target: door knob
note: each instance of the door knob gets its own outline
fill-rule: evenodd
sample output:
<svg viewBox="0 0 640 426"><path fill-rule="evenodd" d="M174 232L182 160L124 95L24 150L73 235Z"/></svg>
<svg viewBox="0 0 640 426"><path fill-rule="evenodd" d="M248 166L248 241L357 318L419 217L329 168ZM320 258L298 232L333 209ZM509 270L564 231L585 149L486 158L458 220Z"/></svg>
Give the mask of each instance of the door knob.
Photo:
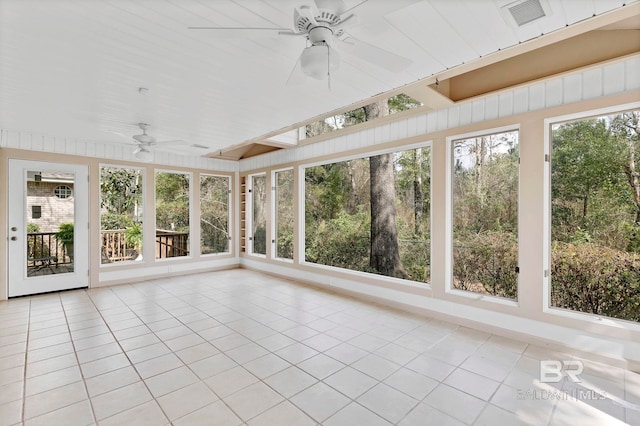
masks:
<svg viewBox="0 0 640 426"><path fill-rule="evenodd" d="M16 241L17 239L17 237L16 236L12 236L11 239L12 241Z"/></svg>

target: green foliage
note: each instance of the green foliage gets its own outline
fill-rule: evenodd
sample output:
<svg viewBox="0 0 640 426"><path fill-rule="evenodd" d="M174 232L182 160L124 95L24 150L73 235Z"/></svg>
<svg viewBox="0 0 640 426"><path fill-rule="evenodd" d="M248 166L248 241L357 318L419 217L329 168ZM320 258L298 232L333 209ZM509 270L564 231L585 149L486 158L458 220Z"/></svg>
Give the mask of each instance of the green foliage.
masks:
<svg viewBox="0 0 640 426"><path fill-rule="evenodd" d="M44 239L37 236L32 237L27 239L27 258L41 258L48 257L50 254L49 246L44 243ZM35 234L40 233L40 225L33 223L27 223L27 234Z"/></svg>
<svg viewBox="0 0 640 426"><path fill-rule="evenodd" d="M422 105L420 102L403 93L401 93L388 99L389 113L392 114L410 109L416 108Z"/></svg>
<svg viewBox="0 0 640 426"><path fill-rule="evenodd" d="M364 107L360 107L324 119L313 123L307 124L305 129L307 138L331 132L367 121L366 119ZM401 93L388 99L387 101L390 115L410 109L416 108L422 105L420 102L405 94Z"/></svg>
<svg viewBox="0 0 640 426"><path fill-rule="evenodd" d="M636 189L633 181L639 137L638 132L638 111L631 111L610 117L563 124L553 130L552 153L552 272L551 305L557 307L640 322L640 223L640 206L634 196Z"/></svg>
<svg viewBox="0 0 640 426"><path fill-rule="evenodd" d="M552 306L634 321L640 321L640 255L600 246L593 243L574 244L555 241L552 246L552 281L551 302Z"/></svg>
<svg viewBox="0 0 640 426"><path fill-rule="evenodd" d="M103 213L101 216L101 230L116 230L125 229L133 226L133 220L130 216L121 214L113 213Z"/></svg>
<svg viewBox="0 0 640 426"><path fill-rule="evenodd" d="M614 212L627 213L632 211L632 205L624 206L625 194L628 190L622 166L624 161L625 144L619 139L612 136L604 119L580 121L563 125L553 132L551 187L552 194L553 240L570 242L578 229L587 230L594 238L601 234L607 234L611 231L607 226L623 218ZM611 217L612 212L617 217Z"/></svg>
<svg viewBox="0 0 640 426"><path fill-rule="evenodd" d="M305 261L331 266L339 267L357 271L368 271L370 243L369 233L370 221L368 210L352 215L342 210L332 219L322 220L313 224L307 224Z"/></svg>
<svg viewBox="0 0 640 426"><path fill-rule="evenodd" d="M276 234L275 238L276 242L276 255L278 258L293 259L293 243L295 223L294 222L294 207L293 203L294 181L293 169L276 172Z"/></svg>
<svg viewBox="0 0 640 426"><path fill-rule="evenodd" d="M136 205L142 205L142 170L110 167L102 167L100 173L101 207L109 213L133 216Z"/></svg>
<svg viewBox="0 0 640 426"><path fill-rule="evenodd" d="M349 180L349 162L340 162L307 168L305 172L306 194L306 210L307 220L311 221L334 218L342 209L347 208L352 194L352 186Z"/></svg>
<svg viewBox="0 0 640 426"><path fill-rule="evenodd" d="M125 235L125 241L128 246L140 250L142 246L143 234L143 229L141 224L136 222L131 224L130 226L126 228Z"/></svg>
<svg viewBox="0 0 640 426"><path fill-rule="evenodd" d="M499 231L492 231L479 234L468 234L463 239L454 241L454 259L453 266L454 288L501 297L513 299L517 298L517 277L516 268L518 264L517 241L514 233Z"/></svg>
<svg viewBox="0 0 640 426"><path fill-rule="evenodd" d="M266 254L266 227L263 225L258 225L255 229L253 236L253 253L262 254Z"/></svg>
<svg viewBox="0 0 640 426"><path fill-rule="evenodd" d="M229 246L228 221L229 210L228 205L229 201L229 178L218 176L201 176L200 187L200 198L201 252L205 254L226 252Z"/></svg>
<svg viewBox="0 0 640 426"><path fill-rule="evenodd" d="M59 226L59 231L55 234L55 238L59 241L63 243L73 243L74 239L74 223L61 223Z"/></svg>
<svg viewBox="0 0 640 426"><path fill-rule="evenodd" d="M189 175L181 173L156 172L156 227L159 229L170 230L174 230L178 232L189 232L189 198L190 194L189 187L190 182Z"/></svg>

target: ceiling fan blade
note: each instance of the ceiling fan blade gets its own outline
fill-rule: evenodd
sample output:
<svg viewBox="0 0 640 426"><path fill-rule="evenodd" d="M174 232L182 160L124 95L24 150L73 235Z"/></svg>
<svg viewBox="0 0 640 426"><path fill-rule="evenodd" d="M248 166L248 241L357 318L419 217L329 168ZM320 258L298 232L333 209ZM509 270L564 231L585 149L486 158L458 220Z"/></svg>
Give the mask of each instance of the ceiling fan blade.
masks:
<svg viewBox="0 0 640 426"><path fill-rule="evenodd" d="M340 30L343 30L357 25L361 22L358 16L354 14L348 14L346 15L342 15L339 22L333 26L334 32L335 33Z"/></svg>
<svg viewBox="0 0 640 426"><path fill-rule="evenodd" d="M125 136L123 133L116 131L112 130L108 130L108 132L118 136L124 139L130 140L130 138L129 136Z"/></svg>
<svg viewBox="0 0 640 426"><path fill-rule="evenodd" d="M340 50L348 53L348 54L359 58L374 65L392 72L400 72L406 69L412 62L411 60L373 45L372 45L350 36L339 44Z"/></svg>
<svg viewBox="0 0 640 426"><path fill-rule="evenodd" d="M184 140L166 140L162 141L156 141L150 144L153 145L174 144L183 144L187 142Z"/></svg>
<svg viewBox="0 0 640 426"><path fill-rule="evenodd" d="M287 34L298 35L288 28L250 27L204 27L188 27L188 29L199 30L210 30L216 37L225 38L243 38L255 35L264 36L265 34L270 32L274 34Z"/></svg>
<svg viewBox="0 0 640 426"><path fill-rule="evenodd" d="M396 0L392 1L384 0L363 0L354 6L344 11L343 14L356 13L362 20L362 22L374 20L382 18L388 14L398 10L402 9L422 0Z"/></svg>

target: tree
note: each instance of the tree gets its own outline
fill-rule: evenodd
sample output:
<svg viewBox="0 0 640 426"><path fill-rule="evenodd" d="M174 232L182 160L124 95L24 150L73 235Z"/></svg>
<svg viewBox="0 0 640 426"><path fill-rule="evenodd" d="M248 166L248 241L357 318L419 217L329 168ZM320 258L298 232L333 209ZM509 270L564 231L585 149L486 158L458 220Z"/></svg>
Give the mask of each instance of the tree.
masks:
<svg viewBox="0 0 640 426"><path fill-rule="evenodd" d="M120 215L136 215L136 207L140 206L142 202L142 179L140 170L110 167L103 167L101 170L100 182L101 196L101 207L109 213Z"/></svg>
<svg viewBox="0 0 640 426"><path fill-rule="evenodd" d="M612 119L611 128L612 134L627 146L627 156L622 166L632 193L632 197L636 210L635 224L640 226L640 173L637 167L637 158L640 141L640 111L630 111L617 115Z"/></svg>
<svg viewBox="0 0 640 426"><path fill-rule="evenodd" d="M189 175L182 173L156 172L156 228L181 232L189 232L189 224L190 180Z"/></svg>
<svg viewBox="0 0 640 426"><path fill-rule="evenodd" d="M603 119L592 119L565 124L554 130L552 144L553 152L551 178L553 202L552 206L553 212L555 239L568 242L572 242L572 236L577 232L588 230L592 236L596 233L607 234L611 232L607 228L614 219L610 216L613 211L620 210L621 200L626 192L624 179L623 164L624 153L627 148L625 140L613 137L608 128L607 121Z"/></svg>
<svg viewBox="0 0 640 426"><path fill-rule="evenodd" d="M371 240L370 265L373 270L383 275L401 278L405 278L407 275L403 268L400 260L398 239L397 222L395 181L393 157L392 153L388 153L370 157L370 194L371 216ZM369 121L389 114L389 110L387 100L383 100L364 107L365 120Z"/></svg>

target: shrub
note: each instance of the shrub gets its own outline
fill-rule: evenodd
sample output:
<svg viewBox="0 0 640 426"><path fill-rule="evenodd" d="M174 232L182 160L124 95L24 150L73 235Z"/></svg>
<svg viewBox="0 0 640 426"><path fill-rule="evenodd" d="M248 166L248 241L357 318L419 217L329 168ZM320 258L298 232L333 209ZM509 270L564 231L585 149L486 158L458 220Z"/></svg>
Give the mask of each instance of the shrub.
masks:
<svg viewBox="0 0 640 426"><path fill-rule="evenodd" d="M130 216L112 213L103 213L101 216L101 230L117 230L126 229L132 227L134 223Z"/></svg>
<svg viewBox="0 0 640 426"><path fill-rule="evenodd" d="M351 215L341 210L335 219L321 220L315 223L308 223L306 235L306 261L315 263L358 271L370 272L369 263L370 241L370 222L368 213L361 212Z"/></svg>
<svg viewBox="0 0 640 426"><path fill-rule="evenodd" d="M552 245L552 273L551 306L634 321L640 321L640 255L612 249L591 243L574 244L557 242Z"/></svg>
<svg viewBox="0 0 640 426"><path fill-rule="evenodd" d="M517 274L516 269L518 265L517 244L516 236L509 232L488 232L477 234L470 234L463 237L459 236L454 243L454 261L453 266L454 288L513 299L517 298Z"/></svg>

